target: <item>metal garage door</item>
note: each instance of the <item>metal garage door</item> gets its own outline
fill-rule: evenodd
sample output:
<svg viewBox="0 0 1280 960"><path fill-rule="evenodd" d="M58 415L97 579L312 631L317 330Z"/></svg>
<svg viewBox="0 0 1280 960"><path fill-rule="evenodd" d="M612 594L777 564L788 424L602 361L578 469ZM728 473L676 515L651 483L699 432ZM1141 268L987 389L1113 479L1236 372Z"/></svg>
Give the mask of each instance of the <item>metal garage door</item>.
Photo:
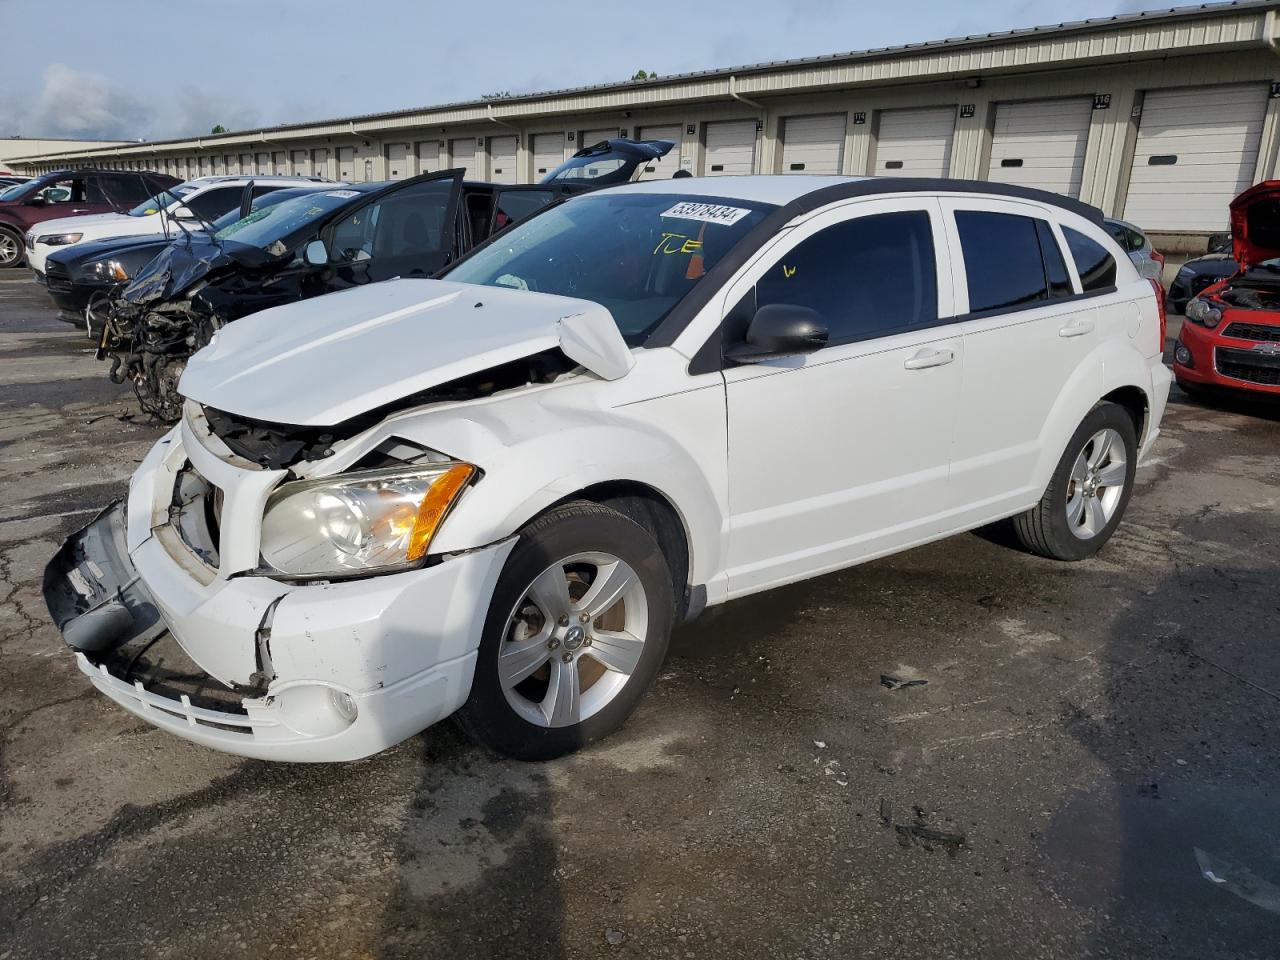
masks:
<svg viewBox="0 0 1280 960"><path fill-rule="evenodd" d="M781 172L786 173L827 174L838 174L842 173L846 119L844 114L823 116L784 118L782 131L783 141Z"/></svg>
<svg viewBox="0 0 1280 960"><path fill-rule="evenodd" d="M291 161L291 173L294 175L306 175L310 173L310 162L308 153L305 151L296 151L291 151L290 157Z"/></svg>
<svg viewBox="0 0 1280 960"><path fill-rule="evenodd" d="M329 148L317 148L313 151L314 175L325 177L329 176Z"/></svg>
<svg viewBox="0 0 1280 960"><path fill-rule="evenodd" d="M409 143L393 143L387 145L387 179L392 180L406 179L413 174L410 168Z"/></svg>
<svg viewBox="0 0 1280 960"><path fill-rule="evenodd" d="M255 168L258 175L267 175L271 173L271 159L269 153L257 153L255 159Z"/></svg>
<svg viewBox="0 0 1280 960"><path fill-rule="evenodd" d="M955 124L955 107L881 111L880 115L873 172L878 175L928 177L944 177L948 175Z"/></svg>
<svg viewBox="0 0 1280 960"><path fill-rule="evenodd" d="M1144 100L1123 218L1147 230L1216 231L1228 227L1228 202L1253 181L1267 96L1266 86L1248 85L1146 92Z"/></svg>
<svg viewBox="0 0 1280 960"><path fill-rule="evenodd" d="M338 147L337 152L338 170L337 179L346 182L353 182L355 170L355 149L351 147Z"/></svg>
<svg viewBox="0 0 1280 960"><path fill-rule="evenodd" d="M417 174L438 171L441 167L439 155L440 149L440 141L436 140L418 142L415 147L417 162Z"/></svg>
<svg viewBox="0 0 1280 960"><path fill-rule="evenodd" d="M538 134L533 137L534 182L538 182L547 174L564 161L565 145L565 136L563 132Z"/></svg>
<svg viewBox="0 0 1280 960"><path fill-rule="evenodd" d="M517 138L513 136L490 137L489 143L490 163L490 180L499 183L513 184L517 182Z"/></svg>
<svg viewBox="0 0 1280 960"><path fill-rule="evenodd" d="M675 145L668 154L645 165L639 178L643 180L656 179L670 179L679 168L681 151L681 127L676 125L642 127L639 131L639 140L664 140L673 142Z"/></svg>
<svg viewBox="0 0 1280 960"><path fill-rule="evenodd" d="M272 153L274 174L283 176L288 174L287 153L283 151L277 151Z"/></svg>
<svg viewBox="0 0 1280 960"><path fill-rule="evenodd" d="M988 176L989 180L1043 189L1077 198L1080 193L1092 108L1092 98L1073 98L1059 100L998 104L997 109Z"/></svg>
<svg viewBox="0 0 1280 960"><path fill-rule="evenodd" d="M240 154L240 172L243 174L252 174L256 172L254 164L254 158L252 154Z"/></svg>
<svg viewBox="0 0 1280 960"><path fill-rule="evenodd" d="M601 142L617 138L620 130L615 126L614 128L607 128L582 131L579 144L579 148L589 147Z"/></svg>
<svg viewBox="0 0 1280 960"><path fill-rule="evenodd" d="M464 172L464 178L475 179L479 176L476 169L476 142L474 138L464 138L449 141L450 157L450 168L462 168Z"/></svg>
<svg viewBox="0 0 1280 960"><path fill-rule="evenodd" d="M705 126L705 142L704 175L716 175L752 174L754 170L756 135L756 121L709 122Z"/></svg>

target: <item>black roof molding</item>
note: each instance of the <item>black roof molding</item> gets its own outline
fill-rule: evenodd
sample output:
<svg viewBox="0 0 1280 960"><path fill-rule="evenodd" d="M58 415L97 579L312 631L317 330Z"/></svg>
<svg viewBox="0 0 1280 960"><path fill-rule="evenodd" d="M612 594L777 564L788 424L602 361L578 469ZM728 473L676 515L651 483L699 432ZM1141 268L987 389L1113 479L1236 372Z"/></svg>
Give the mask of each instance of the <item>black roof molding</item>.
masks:
<svg viewBox="0 0 1280 960"><path fill-rule="evenodd" d="M1100 209L1084 202L1047 191L1015 185L972 180L898 177L890 178L872 177L826 186L802 195L775 209L749 232L699 280L692 290L681 300L645 340L645 347L671 346L698 313L749 259L785 225L797 217L843 200L872 196L910 193L941 194L965 194L1013 198L1059 207L1101 226L1104 215Z"/></svg>

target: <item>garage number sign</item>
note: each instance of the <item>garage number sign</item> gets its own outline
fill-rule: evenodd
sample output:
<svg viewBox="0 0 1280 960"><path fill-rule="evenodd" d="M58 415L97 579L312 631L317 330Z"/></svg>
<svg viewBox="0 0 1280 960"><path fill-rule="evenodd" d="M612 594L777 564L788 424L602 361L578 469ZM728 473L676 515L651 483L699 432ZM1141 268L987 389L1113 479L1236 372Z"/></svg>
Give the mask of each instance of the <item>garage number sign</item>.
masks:
<svg viewBox="0 0 1280 960"><path fill-rule="evenodd" d="M1110 108L1112 95L1108 94L1095 94L1093 100L1093 110L1105 110Z"/></svg>

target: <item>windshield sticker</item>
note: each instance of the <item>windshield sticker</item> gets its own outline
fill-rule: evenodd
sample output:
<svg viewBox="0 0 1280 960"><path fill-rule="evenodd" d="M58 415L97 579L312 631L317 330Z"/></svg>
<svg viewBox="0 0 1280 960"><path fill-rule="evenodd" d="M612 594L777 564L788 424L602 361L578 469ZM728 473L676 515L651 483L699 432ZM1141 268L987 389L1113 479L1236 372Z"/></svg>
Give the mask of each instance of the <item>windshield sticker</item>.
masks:
<svg viewBox="0 0 1280 960"><path fill-rule="evenodd" d="M677 218L724 225L733 225L751 212L749 209L723 205L699 202L680 202L661 214L663 218Z"/></svg>
<svg viewBox="0 0 1280 960"><path fill-rule="evenodd" d="M359 195L359 191L349 190L326 191L325 196L340 198L351 198Z"/></svg>

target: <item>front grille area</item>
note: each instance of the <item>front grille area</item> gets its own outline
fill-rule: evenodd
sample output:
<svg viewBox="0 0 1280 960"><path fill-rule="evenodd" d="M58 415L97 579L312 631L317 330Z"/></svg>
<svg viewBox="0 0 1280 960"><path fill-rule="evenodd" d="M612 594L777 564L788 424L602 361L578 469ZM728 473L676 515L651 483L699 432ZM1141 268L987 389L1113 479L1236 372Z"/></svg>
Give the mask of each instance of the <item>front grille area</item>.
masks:
<svg viewBox="0 0 1280 960"><path fill-rule="evenodd" d="M189 551L209 568L216 570L219 564L220 530L222 492L202 476L189 464L177 475L169 512L170 522Z"/></svg>
<svg viewBox="0 0 1280 960"><path fill-rule="evenodd" d="M1224 337L1262 342L1280 342L1280 325L1273 326L1240 322L1233 322L1224 329L1222 334Z"/></svg>
<svg viewBox="0 0 1280 960"><path fill-rule="evenodd" d="M70 291L72 284L70 273L65 265L49 260L46 265L46 283L51 291Z"/></svg>
<svg viewBox="0 0 1280 960"><path fill-rule="evenodd" d="M1215 350L1215 367L1221 375L1240 381L1270 386L1280 386L1280 352L1274 354L1262 353L1255 351L1220 347Z"/></svg>

